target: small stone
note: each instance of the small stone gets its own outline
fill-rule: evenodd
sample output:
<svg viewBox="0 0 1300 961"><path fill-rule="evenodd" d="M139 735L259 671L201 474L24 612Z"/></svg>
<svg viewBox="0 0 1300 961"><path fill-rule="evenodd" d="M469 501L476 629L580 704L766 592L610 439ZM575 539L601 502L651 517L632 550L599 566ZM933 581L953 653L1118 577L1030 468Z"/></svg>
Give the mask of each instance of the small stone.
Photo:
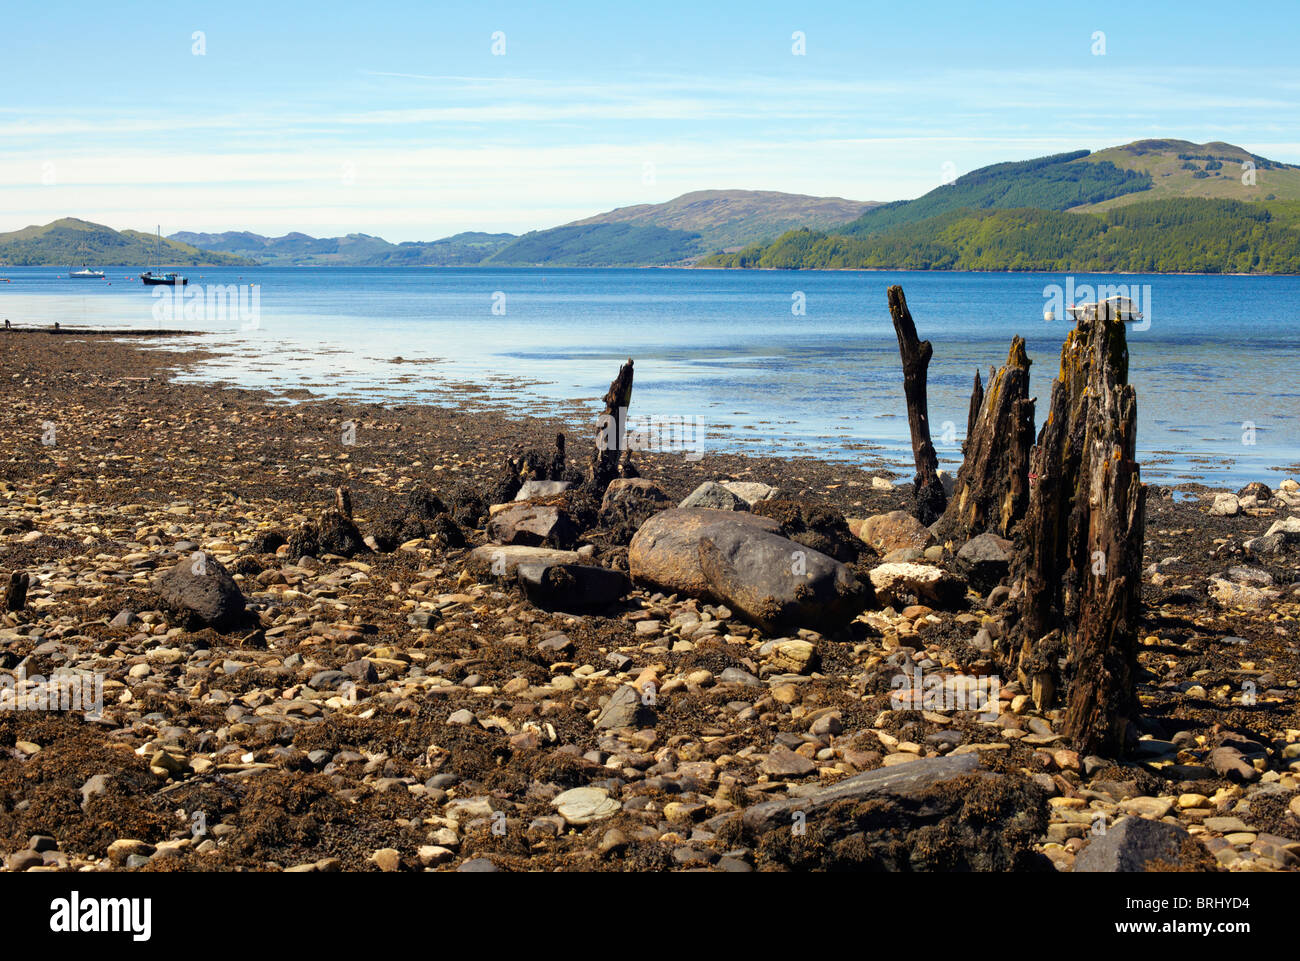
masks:
<svg viewBox="0 0 1300 961"><path fill-rule="evenodd" d="M123 864L131 855L145 857L154 853L154 846L138 839L117 839L107 847L107 856L113 864Z"/></svg>
<svg viewBox="0 0 1300 961"><path fill-rule="evenodd" d="M605 788L581 787L563 792L551 801L552 805L568 824L575 825L582 825L611 817L622 808L619 802L609 797L609 793Z"/></svg>
<svg viewBox="0 0 1300 961"><path fill-rule="evenodd" d="M803 777L816 770L816 765L810 760L782 745L778 744L768 754L760 765L760 770L769 775L777 777Z"/></svg>
<svg viewBox="0 0 1300 961"><path fill-rule="evenodd" d="M392 848L383 848L376 850L369 859L385 872L395 872L400 870L401 863L399 852Z"/></svg>
<svg viewBox="0 0 1300 961"><path fill-rule="evenodd" d="M10 871L19 872L25 871L30 868L43 865L44 860L41 854L31 850L23 850L10 854L5 861L6 866Z"/></svg>

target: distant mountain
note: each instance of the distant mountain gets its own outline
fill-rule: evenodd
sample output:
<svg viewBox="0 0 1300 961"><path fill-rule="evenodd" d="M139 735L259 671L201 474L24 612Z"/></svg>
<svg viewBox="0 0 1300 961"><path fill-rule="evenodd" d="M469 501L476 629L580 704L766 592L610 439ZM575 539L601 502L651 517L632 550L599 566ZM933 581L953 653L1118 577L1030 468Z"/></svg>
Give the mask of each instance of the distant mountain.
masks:
<svg viewBox="0 0 1300 961"><path fill-rule="evenodd" d="M1082 151L980 168L916 199L879 206L835 230L793 230L769 244L753 244L740 251L705 257L698 266L800 269L853 268L1300 273L1300 167L1272 161L1228 144L1148 139L1094 153Z"/></svg>
<svg viewBox="0 0 1300 961"><path fill-rule="evenodd" d="M688 193L663 203L623 207L548 230L530 232L489 257L485 263L507 265L646 266L690 263L707 252L737 248L746 244L772 239L794 227L825 228L842 223L878 205L873 203L766 191L708 190Z"/></svg>
<svg viewBox="0 0 1300 961"><path fill-rule="evenodd" d="M170 239L207 250L220 250L255 259L266 266L463 266L476 264L514 239L514 235L467 232L432 242L410 242L393 244L381 238L363 234L353 234L332 238L316 238L297 232L274 238L248 232L232 231L220 233L181 232L171 235Z"/></svg>
<svg viewBox="0 0 1300 961"><path fill-rule="evenodd" d="M824 229L842 224L880 205L876 203L766 191L726 190L704 190L687 193L664 203L623 207L574 222L570 226L623 223L639 226L651 226L698 233L703 244L710 249L737 247L768 237L773 238L790 229L801 227Z"/></svg>
<svg viewBox="0 0 1300 961"><path fill-rule="evenodd" d="M64 218L42 226L31 226L8 233L0 233L0 264L15 266L82 266L152 265L161 267L182 266L252 266L255 261L233 254L203 250L189 244L166 239L159 242L155 235L135 230L118 231L106 226L72 218Z"/></svg>

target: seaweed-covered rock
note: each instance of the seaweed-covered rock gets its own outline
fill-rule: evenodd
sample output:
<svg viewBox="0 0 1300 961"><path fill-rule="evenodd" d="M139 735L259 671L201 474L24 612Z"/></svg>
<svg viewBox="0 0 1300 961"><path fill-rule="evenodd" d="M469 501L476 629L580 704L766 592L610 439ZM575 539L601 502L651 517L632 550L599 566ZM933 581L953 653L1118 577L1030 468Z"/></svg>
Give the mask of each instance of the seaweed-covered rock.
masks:
<svg viewBox="0 0 1300 961"><path fill-rule="evenodd" d="M852 565L875 556L874 550L866 543L853 535L844 516L833 508L800 500L786 499L768 499L754 503L752 513L779 521L781 532L785 537L844 563Z"/></svg>
<svg viewBox="0 0 1300 961"><path fill-rule="evenodd" d="M349 557L369 552L359 528L352 520L336 509L331 509L322 512L315 526L315 541L321 553Z"/></svg>
<svg viewBox="0 0 1300 961"><path fill-rule="evenodd" d="M601 502L597 523L606 533L609 541L614 544L625 545L629 543L636 532L649 518L672 506L669 497L659 486L644 478L615 478L608 487Z"/></svg>
<svg viewBox="0 0 1300 961"><path fill-rule="evenodd" d="M517 578L530 602L546 610L573 612L580 612L604 609L618 602L630 587L629 578L621 572L591 565L572 563L533 563L522 563L517 566Z"/></svg>
<svg viewBox="0 0 1300 961"><path fill-rule="evenodd" d="M204 552L196 552L192 555L183 557L169 570L156 580L155 588L162 603L167 608L219 630L229 629L238 626L246 617L246 600L240 589L223 565L213 556Z"/></svg>
<svg viewBox="0 0 1300 961"><path fill-rule="evenodd" d="M1213 868L1213 864L1204 848L1194 840L1182 826L1145 818L1129 816L1120 820L1088 844L1074 862L1073 872L1143 872L1157 868L1168 870L1202 871Z"/></svg>
<svg viewBox="0 0 1300 961"><path fill-rule="evenodd" d="M718 828L755 845L758 867L795 870L966 871L1052 870L1050 863L1033 848L1048 824L1047 795L1036 783L1018 774L995 774L978 769L978 759L971 755L922 759L908 764L872 770L833 785L749 807L740 815L720 815Z"/></svg>

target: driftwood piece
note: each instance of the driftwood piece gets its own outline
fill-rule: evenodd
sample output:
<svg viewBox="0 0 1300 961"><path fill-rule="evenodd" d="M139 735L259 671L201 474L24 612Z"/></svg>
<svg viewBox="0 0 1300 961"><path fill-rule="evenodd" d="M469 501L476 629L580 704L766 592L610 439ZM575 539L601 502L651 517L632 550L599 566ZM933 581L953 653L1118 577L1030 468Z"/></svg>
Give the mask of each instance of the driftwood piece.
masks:
<svg viewBox="0 0 1300 961"><path fill-rule="evenodd" d="M904 387L916 473L914 480L914 514L922 523L929 525L943 515L947 500L938 472L937 456L931 438L928 419L927 372L933 349L930 341L920 341L901 286L888 287L887 296L891 316L899 344L904 376Z"/></svg>
<svg viewBox="0 0 1300 961"><path fill-rule="evenodd" d="M1145 491L1135 457L1136 395L1128 380L1128 354L1123 323L1108 316L1082 315L1063 344L1059 377L1053 382L1050 411L1031 456L1031 496L1023 526L1024 546L1016 565L1024 586L1017 635L1021 643L1018 669L1022 683L1028 685L1040 707L1048 707L1064 689L1066 706L1063 732L1081 752L1120 755L1130 737L1139 706L1136 692L1137 644L1144 524ZM1066 657L1064 673L1059 670L1060 657Z"/></svg>
<svg viewBox="0 0 1300 961"><path fill-rule="evenodd" d="M971 405L971 417L964 449L964 458L955 482L953 492L936 532L941 539L963 542L988 531L1008 539L1027 509L1029 496L1029 461L1034 439L1034 401L1029 398L1029 362L1023 337L1015 336L1012 341L1006 364L990 377L987 393L983 388L977 371Z"/></svg>
<svg viewBox="0 0 1300 961"><path fill-rule="evenodd" d="M21 571L13 571L10 576L5 594L5 601L4 608L9 611L14 612L22 611L26 605L27 594L30 584L30 577L28 573Z"/></svg>
<svg viewBox="0 0 1300 961"><path fill-rule="evenodd" d="M595 494L602 495L610 482L620 476L620 457L631 465L622 447L626 434L626 417L631 398L633 382L633 361L630 357L621 367L604 398L604 408L598 424L595 449L592 454L589 471L589 483Z"/></svg>

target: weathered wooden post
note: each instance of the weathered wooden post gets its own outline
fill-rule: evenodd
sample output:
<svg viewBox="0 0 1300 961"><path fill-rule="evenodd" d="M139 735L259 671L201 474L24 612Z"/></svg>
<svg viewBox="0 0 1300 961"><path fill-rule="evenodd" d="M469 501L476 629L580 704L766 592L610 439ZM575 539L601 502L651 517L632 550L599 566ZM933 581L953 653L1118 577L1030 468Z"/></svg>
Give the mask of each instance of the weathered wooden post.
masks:
<svg viewBox="0 0 1300 961"><path fill-rule="evenodd" d="M1050 410L1032 455L1029 507L1023 524L1024 546L1016 565L1022 580L1019 673L1041 708L1049 705L1063 687L1066 705L1063 732L1082 753L1122 754L1139 707L1136 691L1137 643L1144 527L1145 489L1135 457L1136 395L1128 381L1128 356L1124 324L1103 307L1082 313L1063 344L1059 376L1053 383ZM1067 658L1064 673L1058 670L1059 657Z"/></svg>
<svg viewBox="0 0 1300 961"><path fill-rule="evenodd" d="M621 367L604 398L604 409L597 428L596 445L591 458L589 472L589 485L598 496L602 495L610 482L619 476L620 470L619 464L626 428L624 420L631 397L633 382L633 361L630 357Z"/></svg>
<svg viewBox="0 0 1300 961"><path fill-rule="evenodd" d="M1027 509L1029 497L1029 462L1033 441L1035 401L1029 398L1029 363L1023 338L1016 336L1012 341L1006 365L991 374L986 392L976 372L964 458L943 518L937 529L940 538L963 542L986 531L1008 539Z"/></svg>
<svg viewBox="0 0 1300 961"><path fill-rule="evenodd" d="M928 365L934 350L930 341L919 341L901 286L895 285L888 288L887 297L891 316L899 344L904 376L904 387L916 473L914 480L914 513L922 523L929 525L943 515L947 499L937 472L937 456L931 439L928 418L927 381Z"/></svg>

